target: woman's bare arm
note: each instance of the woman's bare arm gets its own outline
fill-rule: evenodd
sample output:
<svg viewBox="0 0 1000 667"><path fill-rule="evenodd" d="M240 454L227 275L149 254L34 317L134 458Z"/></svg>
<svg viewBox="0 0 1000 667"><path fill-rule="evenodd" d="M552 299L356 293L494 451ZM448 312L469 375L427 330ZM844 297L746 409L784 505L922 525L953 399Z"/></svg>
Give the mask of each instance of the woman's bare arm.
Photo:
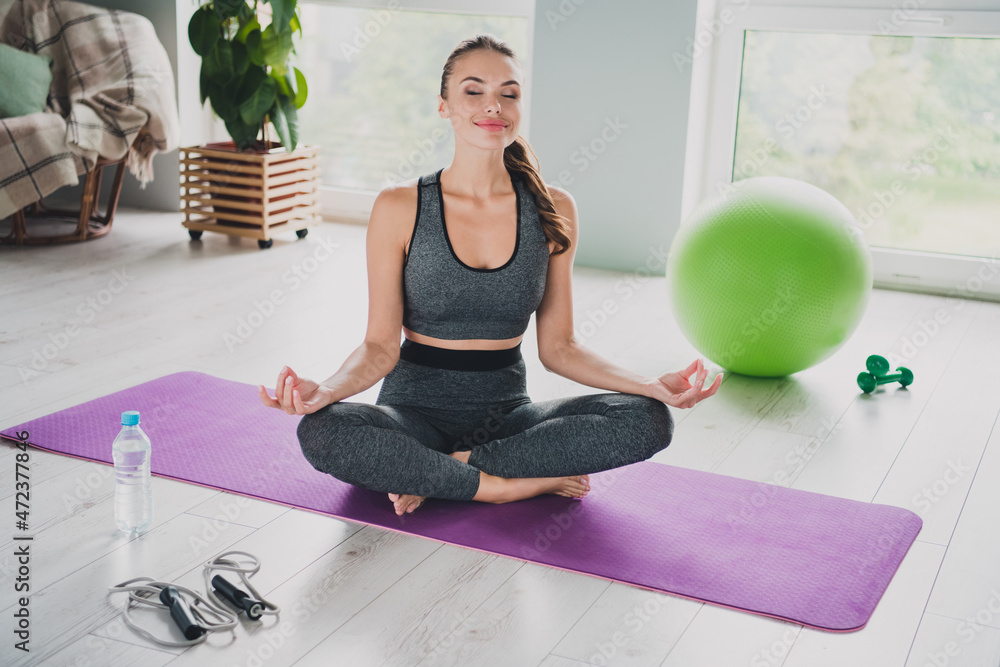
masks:
<svg viewBox="0 0 1000 667"><path fill-rule="evenodd" d="M279 373L274 399L269 396L263 386L259 387L262 402L269 407L281 408L290 414L306 414L364 391L375 384L391 371L398 361L403 309L402 270L405 247L412 231L416 213L416 191L413 187L397 186L382 191L375 200L369 222L366 238L366 254L368 281L368 322L364 341L348 357L334 374L319 384L298 376L286 366Z"/></svg>
<svg viewBox="0 0 1000 667"><path fill-rule="evenodd" d="M572 245L569 251L551 258L549 268L545 294L536 315L536 322L539 357L544 367L550 371L582 384L601 389L649 396L674 407L688 408L715 394L722 382L721 373L708 388L703 387L708 372L699 358L686 369L662 374L658 377L648 377L624 369L590 350L575 339L573 328L572 268L574 253L579 236L578 214L573 198L562 189L550 186L556 211L568 220ZM694 382L688 380L694 374Z"/></svg>
<svg viewBox="0 0 1000 667"><path fill-rule="evenodd" d="M384 189L376 199L371 213L366 236L366 253L368 284L368 319L365 340L351 353L337 372L321 383L333 391L333 403L366 390L385 377L398 361L403 312L402 276L405 245L408 241L415 217L416 202L415 191L402 186Z"/></svg>

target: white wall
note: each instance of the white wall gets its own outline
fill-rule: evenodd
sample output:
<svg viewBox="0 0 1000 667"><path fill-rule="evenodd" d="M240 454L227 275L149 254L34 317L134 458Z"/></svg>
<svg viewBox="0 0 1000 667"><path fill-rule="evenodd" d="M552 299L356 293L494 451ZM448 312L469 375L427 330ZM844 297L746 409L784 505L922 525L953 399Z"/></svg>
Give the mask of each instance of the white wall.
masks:
<svg viewBox="0 0 1000 667"><path fill-rule="evenodd" d="M629 272L643 266L656 272L665 268L659 249L667 249L680 220L691 69L676 62L676 56L683 55L694 28L696 0L630 0L626 2L570 0L538 0L536 4L533 64L531 142L539 159L545 182L566 188L577 201L582 235L577 253L577 264Z"/></svg>

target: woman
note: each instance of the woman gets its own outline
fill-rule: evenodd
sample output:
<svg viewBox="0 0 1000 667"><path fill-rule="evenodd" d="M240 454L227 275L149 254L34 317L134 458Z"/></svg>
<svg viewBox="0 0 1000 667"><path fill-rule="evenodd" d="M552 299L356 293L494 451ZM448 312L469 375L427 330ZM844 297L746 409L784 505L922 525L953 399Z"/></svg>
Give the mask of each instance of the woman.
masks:
<svg viewBox="0 0 1000 667"><path fill-rule="evenodd" d="M589 489L589 474L647 459L670 444L674 424L667 405L685 409L716 393L722 374L705 390L707 371L699 359L682 371L647 378L619 368L580 345L573 337L571 277L579 226L574 199L562 189L545 185L527 155L535 156L518 131L522 115L521 67L509 46L486 34L460 43L443 68L438 115L451 121L457 147L450 167L381 192L374 203L366 238L370 308L365 339L331 378L318 385L285 367L279 372L274 399L259 385L263 405L303 415L297 432L305 456L315 468L349 483L389 494L397 515L412 512L427 497L502 503L549 493L582 498ZM519 346L533 311L536 315L538 353L544 368L580 383L610 392L533 403L525 392L525 366ZM343 401L385 378L375 405Z"/></svg>

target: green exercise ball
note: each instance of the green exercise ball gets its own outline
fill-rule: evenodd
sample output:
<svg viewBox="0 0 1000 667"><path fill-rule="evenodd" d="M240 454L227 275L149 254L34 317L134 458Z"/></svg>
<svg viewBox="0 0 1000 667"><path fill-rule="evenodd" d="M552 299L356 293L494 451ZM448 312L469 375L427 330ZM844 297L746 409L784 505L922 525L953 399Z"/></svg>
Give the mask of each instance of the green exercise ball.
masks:
<svg viewBox="0 0 1000 667"><path fill-rule="evenodd" d="M688 340L707 358L731 372L760 377L781 377L806 369L831 355L854 331L867 306L873 280L871 253L855 219L844 205L826 191L802 181L780 177L754 177L727 186L725 191L700 203L680 227L672 243L667 262L668 289L676 320Z"/></svg>

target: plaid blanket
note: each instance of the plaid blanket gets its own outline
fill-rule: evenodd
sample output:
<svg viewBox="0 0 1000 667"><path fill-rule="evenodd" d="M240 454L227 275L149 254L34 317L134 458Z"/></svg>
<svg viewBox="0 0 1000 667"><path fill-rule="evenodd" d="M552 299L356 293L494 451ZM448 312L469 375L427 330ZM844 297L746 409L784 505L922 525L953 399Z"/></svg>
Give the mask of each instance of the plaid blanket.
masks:
<svg viewBox="0 0 1000 667"><path fill-rule="evenodd" d="M15 48L52 56L53 79L45 112L0 120L0 220L64 186L77 184L81 175L92 169L98 157L117 160L125 156L128 168L144 187L153 177L151 160L157 152L175 150L180 137L171 63L149 20L139 15L65 0L15 0L0 25L0 39ZM147 130L135 141L143 127Z"/></svg>

